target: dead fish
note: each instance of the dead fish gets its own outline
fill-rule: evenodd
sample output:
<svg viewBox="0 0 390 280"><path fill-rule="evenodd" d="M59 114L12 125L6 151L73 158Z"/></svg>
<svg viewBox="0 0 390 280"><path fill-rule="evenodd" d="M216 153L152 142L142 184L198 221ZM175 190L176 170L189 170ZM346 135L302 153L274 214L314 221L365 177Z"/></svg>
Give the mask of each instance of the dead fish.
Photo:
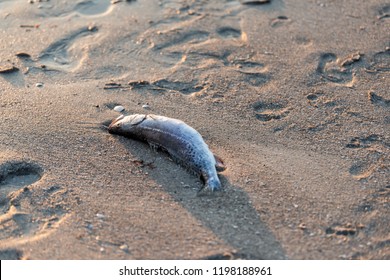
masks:
<svg viewBox="0 0 390 280"><path fill-rule="evenodd" d="M145 141L153 148L161 148L166 151L174 160L196 174L201 176L205 183L205 187L213 191L221 190L221 184L216 171L224 171L226 168L222 160L211 152L201 136L196 130L180 120L151 114L135 114L126 116L122 115L116 119L109 125L108 130L111 134L116 134Z"/></svg>

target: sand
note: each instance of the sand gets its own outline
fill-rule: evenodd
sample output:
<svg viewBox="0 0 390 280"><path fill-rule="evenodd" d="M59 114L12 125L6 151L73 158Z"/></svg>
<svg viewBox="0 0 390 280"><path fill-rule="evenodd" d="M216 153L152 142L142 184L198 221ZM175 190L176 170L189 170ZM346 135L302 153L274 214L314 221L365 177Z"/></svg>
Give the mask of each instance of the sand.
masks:
<svg viewBox="0 0 390 280"><path fill-rule="evenodd" d="M383 0L359 1L314 0L310 1L272 0L267 3L244 4L237 0L211 1L192 0L130 1L0 1L1 34L0 69L0 259L390 259L390 128L390 18L390 5ZM120 114L112 109L118 105L124 106L125 114L138 113L163 115L183 120L200 132L212 151L223 158L228 168L219 175L226 191L208 196L196 196L203 182L172 161L165 153L154 151L146 144L108 133L103 126Z"/></svg>

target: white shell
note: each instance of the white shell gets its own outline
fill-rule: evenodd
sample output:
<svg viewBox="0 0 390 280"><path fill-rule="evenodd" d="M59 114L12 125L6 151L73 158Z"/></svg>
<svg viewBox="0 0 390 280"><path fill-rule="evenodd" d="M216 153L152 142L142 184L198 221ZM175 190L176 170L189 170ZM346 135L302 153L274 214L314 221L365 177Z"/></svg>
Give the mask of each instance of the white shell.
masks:
<svg viewBox="0 0 390 280"><path fill-rule="evenodd" d="M121 112L125 110L126 109L122 106L118 105L119 106L116 106L112 109L117 112Z"/></svg>

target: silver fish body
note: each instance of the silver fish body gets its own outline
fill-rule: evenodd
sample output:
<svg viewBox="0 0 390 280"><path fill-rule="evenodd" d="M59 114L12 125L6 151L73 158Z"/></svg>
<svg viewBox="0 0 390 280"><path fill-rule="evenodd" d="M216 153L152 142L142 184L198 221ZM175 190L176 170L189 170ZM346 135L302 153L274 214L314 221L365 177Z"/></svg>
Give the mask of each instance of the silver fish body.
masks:
<svg viewBox="0 0 390 280"><path fill-rule="evenodd" d="M155 115L134 114L136 115L120 116L111 123L108 129L110 133L122 135L128 137L137 139L148 142L152 147L161 148L169 153L172 158L203 178L206 187L213 191L221 189L221 184L216 171L223 171L225 167L222 160L211 152L200 134L193 128L182 121L176 119Z"/></svg>

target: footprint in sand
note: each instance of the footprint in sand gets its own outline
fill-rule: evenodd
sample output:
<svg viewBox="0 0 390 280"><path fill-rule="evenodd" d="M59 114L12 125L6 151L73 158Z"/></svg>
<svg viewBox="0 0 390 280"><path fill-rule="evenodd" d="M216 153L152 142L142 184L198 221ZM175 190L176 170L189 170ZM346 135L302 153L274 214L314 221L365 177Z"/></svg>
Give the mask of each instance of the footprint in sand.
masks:
<svg viewBox="0 0 390 280"><path fill-rule="evenodd" d="M203 85L199 84L196 80L190 82L174 81L170 81L165 79L161 79L159 80L152 83L152 84L160 89L177 91L185 95L195 93L200 91L203 89Z"/></svg>
<svg viewBox="0 0 390 280"><path fill-rule="evenodd" d="M97 15L101 15L109 11L112 6L111 7L110 1L94 1L89 0L85 1L82 1L76 4L73 10L77 12L82 15L90 16Z"/></svg>
<svg viewBox="0 0 390 280"><path fill-rule="evenodd" d="M239 59L229 60L228 57L224 57L224 62L225 66L232 67L236 71L241 74L243 80L248 84L253 86L258 87L268 82L270 76L266 74L266 67L262 63L254 61L250 61L249 59Z"/></svg>
<svg viewBox="0 0 390 280"><path fill-rule="evenodd" d="M9 204L8 194L18 190L26 186L33 184L41 178L42 170L38 165L32 163L22 162L8 162L8 163L0 165L0 207L4 208L4 207L8 208ZM4 209L2 209L2 213L5 213Z"/></svg>
<svg viewBox="0 0 390 280"><path fill-rule="evenodd" d="M154 29L146 31L138 40L141 47L142 51L147 50L148 54L147 55L153 60L165 67L171 68L181 64L186 60L188 49L189 47L193 47L206 41L209 39L209 32L201 30L178 30L156 31L151 33ZM148 41L149 46L145 46L145 41ZM149 54L149 50L153 50L153 54ZM157 31L158 36L154 36Z"/></svg>
<svg viewBox="0 0 390 280"><path fill-rule="evenodd" d="M318 105L319 101L323 98L324 94L325 93L319 92L314 92L316 93L311 93L306 96L307 99L309 104L314 107L318 107Z"/></svg>
<svg viewBox="0 0 390 280"><path fill-rule="evenodd" d="M128 83L129 87L134 90L146 89L152 91L164 92L169 91L178 92L185 95L190 95L199 92L204 89L204 85L200 83L196 80L188 81L184 81L165 79L161 79L154 81L132 81Z"/></svg>
<svg viewBox="0 0 390 280"><path fill-rule="evenodd" d="M349 172L352 177L360 181L361 180L369 178L373 173L378 171L380 170L384 170L388 167L387 166L385 162L385 158L381 153L372 154L374 158L363 161L358 161L356 162L350 167Z"/></svg>
<svg viewBox="0 0 390 280"><path fill-rule="evenodd" d="M237 72L241 74L241 79L250 85L258 87L268 82L270 78L268 74L266 74L267 70L264 64L256 61L251 61L249 57L247 58L238 58L233 55L233 53L228 51L221 58L223 61L224 65L231 68Z"/></svg>
<svg viewBox="0 0 390 280"><path fill-rule="evenodd" d="M114 5L108 0L95 0L61 1L64 3L56 3L56 8L53 8L53 4L49 1L45 1L39 0L40 10L43 15L53 17L64 17L77 16L89 18L104 16L104 15L109 13L118 5ZM75 2L77 3L70 3Z"/></svg>
<svg viewBox="0 0 390 280"><path fill-rule="evenodd" d="M366 160L362 161L357 161L350 167L349 172L355 179L360 180L365 179L371 176L375 171L386 169L385 156L384 151L390 148L390 142L387 141L385 137L377 134L371 134L367 136L357 137L352 138L348 144L346 144L346 148L353 149L365 149L369 152L369 156Z"/></svg>
<svg viewBox="0 0 390 280"><path fill-rule="evenodd" d="M256 102L253 106L254 111L255 110L257 119L263 122L267 122L273 120L277 120L281 119L285 117L289 114L289 108L285 108L287 107L282 104L273 102L266 102L258 101L260 102Z"/></svg>
<svg viewBox="0 0 390 280"><path fill-rule="evenodd" d="M39 182L43 174L43 170L38 164L24 161L8 161L0 165L0 248L7 248L16 244L28 241L32 238L48 232L48 229L52 228L59 222L61 217L66 212L63 204L56 201L63 201L63 196L64 192L60 193L60 188L54 187L41 191L36 191L33 184Z"/></svg>
<svg viewBox="0 0 390 280"><path fill-rule="evenodd" d="M376 134L372 134L366 137L355 137L350 140L350 143L347 144L346 147L355 149L356 148L369 148L373 146L371 145L377 144L390 148L390 143L386 142L382 136Z"/></svg>
<svg viewBox="0 0 390 280"><path fill-rule="evenodd" d="M217 34L224 39L230 39L237 38L241 38L242 34L243 33L239 30L231 27L222 27L216 30Z"/></svg>
<svg viewBox="0 0 390 280"><path fill-rule="evenodd" d="M154 43L153 49L157 51L161 51L163 49L172 47L177 45L188 44L194 45L201 43L205 41L209 38L209 32L200 30L189 30L184 32L180 32L176 30L167 32L161 33L159 37L158 36L158 41Z"/></svg>
<svg viewBox="0 0 390 280"><path fill-rule="evenodd" d="M322 107L328 108L333 107L334 107L338 104L336 102L331 99L327 99L325 94L322 92L314 92L316 93L311 93L306 96L308 103L312 106L317 108Z"/></svg>
<svg viewBox="0 0 390 280"><path fill-rule="evenodd" d="M390 99L386 99L372 91L369 91L368 94L368 98L371 103L378 106L388 109L390 109Z"/></svg>
<svg viewBox="0 0 390 280"><path fill-rule="evenodd" d="M359 53L354 53L344 58L338 58L335 54L331 53L324 53L321 54L316 72L324 79L333 83L338 84L344 85L349 87L353 86L354 82L355 73L356 67L361 59L362 55Z"/></svg>
<svg viewBox="0 0 390 280"><path fill-rule="evenodd" d="M71 72L77 70L81 66L83 62L88 56L88 51L82 43L84 38L92 36L98 29L94 26L90 26L88 27L84 27L77 30L56 41L50 45L44 50L41 53L38 58L41 65L45 65L45 70L56 70L60 71ZM92 38L87 38L90 40Z"/></svg>
<svg viewBox="0 0 390 280"><path fill-rule="evenodd" d="M326 53L321 55L317 69L317 73L318 73L324 78L329 81L336 83L347 83L351 81L352 77L351 73L343 69L341 69L336 60L337 58L335 54L331 53Z"/></svg>
<svg viewBox="0 0 390 280"><path fill-rule="evenodd" d="M27 234L31 228L32 224L31 225L32 216L31 214L18 211L13 204L15 204L18 191L21 192L28 191L28 189L22 189L26 186L33 184L41 178L42 170L38 165L24 162L8 162L0 166L0 205L1 209L0 216L0 239L5 239L14 236L21 236Z"/></svg>
<svg viewBox="0 0 390 280"><path fill-rule="evenodd" d="M209 72L212 72L221 67L227 68L227 70L236 72L233 76L228 77L232 83L239 83L243 82L254 87L260 87L269 81L270 77L264 64L250 59L255 55L250 50L246 50L247 35L244 31L237 27L223 24L212 30L208 29L204 31L204 26L198 26L198 22L202 21L204 17L198 17L189 20L195 24L191 25L184 25L180 28L161 30L157 30L158 24L153 25L153 33L149 30L144 33L138 40L142 45L144 50L148 52L152 51L152 54L148 53L152 60L175 71L171 78L164 77L154 82L149 82L146 87L153 90L172 90L187 95L204 91L205 85L196 80L187 80L183 81L183 71L188 70L188 65L201 71L201 75L207 77ZM149 43L149 48L144 44L147 40ZM225 71L221 71L221 76L224 76ZM216 46L210 49L209 45ZM180 76L175 74L180 72Z"/></svg>
<svg viewBox="0 0 390 280"><path fill-rule="evenodd" d="M270 78L268 74L266 74L267 69L264 64L256 61L251 61L249 53L246 58L237 58L232 51L227 51L221 58L225 66L230 67L236 71L241 74L241 79L251 86L258 87L268 82ZM217 34L218 34L225 39L239 39L243 42L247 42L247 36L245 32L241 30L230 27L223 27L217 30Z"/></svg>
<svg viewBox="0 0 390 280"><path fill-rule="evenodd" d="M252 73L241 71L237 71L243 75L243 80L250 85L256 87L258 87L268 82L269 78L269 76L263 73Z"/></svg>
<svg viewBox="0 0 390 280"><path fill-rule="evenodd" d="M375 168L376 167L371 165L367 162L357 162L351 166L349 170L349 172L355 179L360 180L367 178L374 172Z"/></svg>
<svg viewBox="0 0 390 280"><path fill-rule="evenodd" d="M208 40L215 38L221 38L225 40L238 39L240 38L244 41L246 41L246 33L241 31L242 30L229 26L222 26L213 31L208 31L200 29L193 27L186 30L181 28L171 29L165 30L167 31L156 30L159 36L152 38L152 45L153 49L158 51L163 49L185 44L195 45L200 44ZM154 30L160 25L164 25L168 22L177 21L175 14L168 19L164 19L162 22L158 22L153 24ZM199 17L191 18L191 17L183 21L185 22L191 22L195 23L203 18ZM146 34L150 33L148 30ZM183 22L182 20L178 22Z"/></svg>
<svg viewBox="0 0 390 280"><path fill-rule="evenodd" d="M390 71L390 48L389 48L384 51L379 52L375 54L374 55L371 60L370 66L368 68L369 70L377 72L386 72Z"/></svg>

